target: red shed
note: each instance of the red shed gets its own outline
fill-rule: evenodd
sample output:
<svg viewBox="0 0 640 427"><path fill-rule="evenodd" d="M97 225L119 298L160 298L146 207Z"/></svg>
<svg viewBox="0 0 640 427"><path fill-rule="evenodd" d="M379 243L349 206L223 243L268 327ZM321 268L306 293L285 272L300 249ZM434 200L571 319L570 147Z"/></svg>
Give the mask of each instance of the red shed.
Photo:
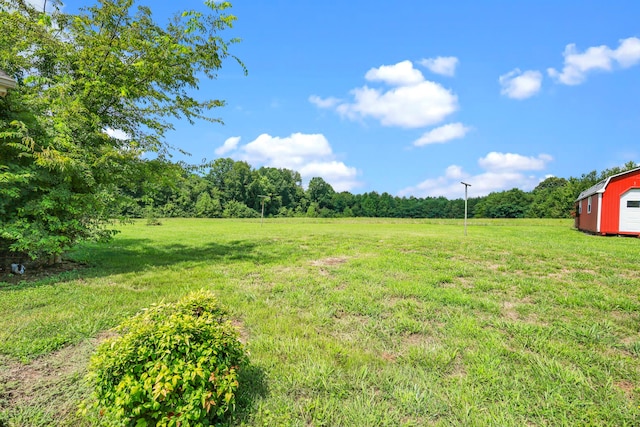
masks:
<svg viewBox="0 0 640 427"><path fill-rule="evenodd" d="M575 227L581 230L605 235L607 234L640 235L640 167L607 178L581 193L576 200L576 208Z"/></svg>

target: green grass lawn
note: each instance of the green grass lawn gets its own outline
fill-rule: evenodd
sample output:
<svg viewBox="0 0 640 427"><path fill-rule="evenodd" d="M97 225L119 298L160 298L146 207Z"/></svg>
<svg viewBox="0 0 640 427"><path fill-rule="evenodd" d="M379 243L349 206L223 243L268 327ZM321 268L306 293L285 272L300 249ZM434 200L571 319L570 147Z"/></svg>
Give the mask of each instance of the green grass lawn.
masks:
<svg viewBox="0 0 640 427"><path fill-rule="evenodd" d="M77 402L86 392L81 380L90 353L99 337L126 317L156 302L176 300L191 290L211 289L232 313L250 350L251 370L245 377L236 425L259 426L426 426L576 426L640 426L640 239L591 236L572 230L570 220L470 220L466 238L460 221L346 219L342 220L267 219L261 228L259 221L176 219L151 228L142 221L124 227L109 245L85 245L68 255L90 267L34 283L0 284L0 425L82 425L75 412Z"/></svg>

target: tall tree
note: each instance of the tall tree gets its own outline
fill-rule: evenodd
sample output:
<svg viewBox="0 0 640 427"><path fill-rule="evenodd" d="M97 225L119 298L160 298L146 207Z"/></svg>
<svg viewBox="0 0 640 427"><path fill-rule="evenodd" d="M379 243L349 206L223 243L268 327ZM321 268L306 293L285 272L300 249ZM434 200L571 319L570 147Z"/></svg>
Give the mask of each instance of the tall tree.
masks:
<svg viewBox="0 0 640 427"><path fill-rule="evenodd" d="M332 197L332 204L337 214L348 217L354 215L352 209L353 204L354 206L354 196L350 192L344 191L339 193L335 193Z"/></svg>
<svg viewBox="0 0 640 427"><path fill-rule="evenodd" d="M182 118L192 122L197 119L219 122L218 118L210 117L210 110L225 104L220 99L200 100L193 95L198 87L199 77L215 78L225 58L234 57L227 50L237 39L224 40L219 33L232 26L235 17L227 13L231 3L205 0L204 11L187 9L162 26L154 20L151 9L143 6L134 7L134 0L103 0L74 14L61 12L59 1L54 0L52 12L42 12L23 0L0 0L0 68L18 79L18 87L0 102L0 216L0 253L9 251L20 252L35 258L41 255L59 254L80 240L108 238L113 232L109 226L116 187L137 177L136 167L143 152L167 152L170 148L164 141L164 134L173 127L168 118ZM127 137L119 139L112 136L114 132Z"/></svg>
<svg viewBox="0 0 640 427"><path fill-rule="evenodd" d="M574 201L577 195L573 194L566 179L555 177L549 177L540 183L532 192L533 199L526 216L532 217L545 218L563 218L570 217L573 207Z"/></svg>
<svg viewBox="0 0 640 427"><path fill-rule="evenodd" d="M528 210L531 202L531 194L516 188L510 189L512 190L491 193L480 201L475 205L474 216L478 217L493 218L523 218Z"/></svg>
<svg viewBox="0 0 640 427"><path fill-rule="evenodd" d="M313 203L317 203L320 209L325 208L332 209L332 199L335 192L332 186L328 183L321 177L313 177L310 181L307 189L307 193L309 200Z"/></svg>

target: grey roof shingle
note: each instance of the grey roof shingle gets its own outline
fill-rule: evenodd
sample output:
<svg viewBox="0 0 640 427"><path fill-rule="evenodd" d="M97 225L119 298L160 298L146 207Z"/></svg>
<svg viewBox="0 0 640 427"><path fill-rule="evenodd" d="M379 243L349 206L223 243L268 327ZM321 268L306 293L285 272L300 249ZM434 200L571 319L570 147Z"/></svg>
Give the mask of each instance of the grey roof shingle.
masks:
<svg viewBox="0 0 640 427"><path fill-rule="evenodd" d="M635 172L640 171L640 167L638 167L609 177L599 182L593 186L587 189L580 193L580 194L576 200L576 202L583 199L595 194L600 193L604 193L605 189L612 178L624 175Z"/></svg>
<svg viewBox="0 0 640 427"><path fill-rule="evenodd" d="M608 181L608 179L601 181L589 188L580 193L576 201L581 200L589 196L600 192L604 192L604 188L605 188Z"/></svg>

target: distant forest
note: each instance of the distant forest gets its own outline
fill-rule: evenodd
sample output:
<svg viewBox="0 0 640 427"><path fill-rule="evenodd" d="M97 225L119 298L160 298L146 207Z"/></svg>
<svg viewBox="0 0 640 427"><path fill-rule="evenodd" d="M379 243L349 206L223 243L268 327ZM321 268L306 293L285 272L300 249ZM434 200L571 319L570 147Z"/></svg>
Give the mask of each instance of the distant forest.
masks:
<svg viewBox="0 0 640 427"><path fill-rule="evenodd" d="M145 161L146 173L140 180L132 180L128 186L119 189L119 203L114 205L120 216L133 218L166 217L247 218L259 217L264 204L264 217L373 217L400 218L461 218L465 215L463 198L451 200L444 197L399 197L384 193L371 192L360 194L353 194L347 191L337 192L324 179L317 177L311 179L305 191L300 174L293 170L265 167L254 169L246 162L223 157L204 166L196 167L161 159ZM479 218L570 218L574 211L574 202L579 193L607 177L637 167L636 162L630 161L622 167L590 172L577 177L549 177L528 193L517 188L468 199L468 216Z"/></svg>

